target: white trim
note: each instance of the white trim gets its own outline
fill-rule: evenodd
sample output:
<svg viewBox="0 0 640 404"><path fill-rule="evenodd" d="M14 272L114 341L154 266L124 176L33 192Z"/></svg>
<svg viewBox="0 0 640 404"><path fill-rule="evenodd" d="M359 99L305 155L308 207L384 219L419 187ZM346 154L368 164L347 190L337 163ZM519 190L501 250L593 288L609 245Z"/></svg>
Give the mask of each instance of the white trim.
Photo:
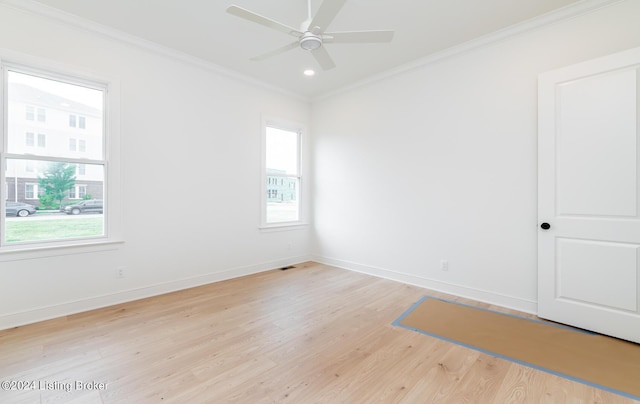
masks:
<svg viewBox="0 0 640 404"><path fill-rule="evenodd" d="M24 12L45 17L82 30L101 35L177 60L227 77L304 101L308 102L309 98L271 84L234 71L203 59L156 43L124 32L49 6L30 0L0 0L0 4Z"/></svg>
<svg viewBox="0 0 640 404"><path fill-rule="evenodd" d="M537 310L537 302L512 296L505 295L489 291L432 279L420 277L403 273L393 270L370 266L343 260L321 256L314 255L311 259L312 261L344 269L362 273L407 284L414 285L419 287L491 304L532 314L536 314Z"/></svg>
<svg viewBox="0 0 640 404"><path fill-rule="evenodd" d="M6 262L30 260L53 257L68 256L90 253L117 250L123 241L116 240L107 240L85 239L73 245L69 244L50 245L42 246L32 244L26 248L22 248L11 251L11 254L4 253L0 255L0 262Z"/></svg>
<svg viewBox="0 0 640 404"><path fill-rule="evenodd" d="M309 225L308 223L288 222L274 224L262 226L258 227L260 231L265 233L272 232L284 231L299 230L306 230Z"/></svg>
<svg viewBox="0 0 640 404"><path fill-rule="evenodd" d="M40 199L38 198L39 194L39 184L34 182L25 182L24 185L24 199L35 200ZM34 197L27 197L27 187L29 186L33 186L33 193Z"/></svg>
<svg viewBox="0 0 640 404"><path fill-rule="evenodd" d="M573 18L622 2L627 0L583 0L544 14L490 33L460 44L445 49L387 71L369 77L351 84L312 98L310 102L317 102L379 81L406 73L416 69L424 67L450 57L477 49L489 46L495 43Z"/></svg>
<svg viewBox="0 0 640 404"><path fill-rule="evenodd" d="M309 256L295 256L273 261L247 266L233 268L214 273L166 282L140 288L131 289L116 293L99 296L81 300L71 301L56 305L36 308L6 315L0 316L0 330L74 314L164 294L249 275L309 261Z"/></svg>

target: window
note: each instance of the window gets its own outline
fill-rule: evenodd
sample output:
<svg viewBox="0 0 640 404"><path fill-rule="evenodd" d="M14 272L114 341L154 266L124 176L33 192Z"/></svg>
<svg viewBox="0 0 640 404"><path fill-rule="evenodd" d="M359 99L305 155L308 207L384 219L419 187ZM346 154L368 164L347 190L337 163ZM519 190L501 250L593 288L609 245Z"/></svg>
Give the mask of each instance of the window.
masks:
<svg viewBox="0 0 640 404"><path fill-rule="evenodd" d="M34 147L35 145L35 140L34 133L30 132L27 132L25 135L25 145L29 147Z"/></svg>
<svg viewBox="0 0 640 404"><path fill-rule="evenodd" d="M46 120L46 112L45 108L37 108L37 110L34 106L30 105L26 105L25 108L26 110L25 119L29 121L34 121L36 118L36 110L37 112L37 121L40 122L45 122ZM33 101L37 101L37 98L36 100Z"/></svg>
<svg viewBox="0 0 640 404"><path fill-rule="evenodd" d="M86 128L86 116L69 115L69 127L84 129Z"/></svg>
<svg viewBox="0 0 640 404"><path fill-rule="evenodd" d="M36 184L32 184L29 183L25 184L25 199L37 199L38 197L38 185Z"/></svg>
<svg viewBox="0 0 640 404"><path fill-rule="evenodd" d="M300 150L301 130L296 126L265 122L264 127L263 151L265 163L263 167L264 188L263 197L263 226L268 227L301 224L300 185L301 181L300 168Z"/></svg>
<svg viewBox="0 0 640 404"><path fill-rule="evenodd" d="M71 203L70 199L82 199L90 195L105 202L104 214L74 217L59 213L43 216L37 211L30 220L10 220L0 214L0 252L28 248L34 244L48 243L52 246L65 246L117 240L120 236L119 209L110 209L106 203L113 200L111 193L118 194L118 182L107 184L107 178L119 178L118 152L107 153L107 146L113 151L118 151L118 132L108 132L107 128L117 128L117 115L106 122L106 104L117 110L117 102L107 97L107 84L16 65L2 63L3 80L6 85L2 87L4 102L1 117L3 121L0 143L0 184L4 183L7 189L0 199L0 208L4 209L6 202L26 202L41 208L55 211ZM83 113L83 119L75 122L91 129L83 131L83 140L68 137L67 119L74 108ZM26 121L36 121L44 133L25 132ZM83 152L81 160L73 152L79 150ZM77 184L76 175L82 175L82 184ZM113 156L108 162L107 155Z"/></svg>
<svg viewBox="0 0 640 404"><path fill-rule="evenodd" d="M32 132L28 132L26 133L25 134L25 146L32 147L36 146L35 145L35 134ZM41 133L40 132L37 136L37 146L41 148L47 147L46 146L46 135Z"/></svg>
<svg viewBox="0 0 640 404"><path fill-rule="evenodd" d="M73 188L69 189L68 194L69 199L82 199L86 196L87 192L87 186L85 185L75 185Z"/></svg>

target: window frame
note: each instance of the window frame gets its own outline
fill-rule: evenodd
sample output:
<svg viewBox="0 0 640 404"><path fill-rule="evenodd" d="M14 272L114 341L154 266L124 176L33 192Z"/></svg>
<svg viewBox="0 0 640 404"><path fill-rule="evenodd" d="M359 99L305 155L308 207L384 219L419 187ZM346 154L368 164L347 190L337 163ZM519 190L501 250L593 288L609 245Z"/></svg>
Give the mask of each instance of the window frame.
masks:
<svg viewBox="0 0 640 404"><path fill-rule="evenodd" d="M24 184L25 189L24 190L24 197L25 199L34 200L38 199L39 193L39 184L31 182L28 182ZM27 190L30 185L32 188L32 195L31 197L27 196L28 194Z"/></svg>
<svg viewBox="0 0 640 404"><path fill-rule="evenodd" d="M26 105L25 106L25 120L30 121L35 121L36 119L36 107L28 104ZM4 83L4 78L3 81Z"/></svg>
<svg viewBox="0 0 640 404"><path fill-rule="evenodd" d="M36 136L35 132L25 132L25 146L28 147L36 147Z"/></svg>
<svg viewBox="0 0 640 404"><path fill-rule="evenodd" d="M86 72L77 68L40 58L12 52L8 50L0 50L0 163L2 167L0 175L0 189L5 189L5 194L0 199L0 212L4 212L8 185L5 168L8 159L43 161L58 161L72 164L83 163L94 164L99 161L104 168L104 190L105 194L104 231L102 236L9 243L4 240L6 217L3 213L0 222L0 262L22 259L55 256L61 254L79 253L112 249L114 245L124 242L121 201L120 152L120 85L119 80ZM102 156L101 160L84 158L68 158L35 154L8 153L8 70L95 89L102 91L103 101Z"/></svg>
<svg viewBox="0 0 640 404"><path fill-rule="evenodd" d="M304 182L305 177L304 170L305 165L304 162L305 157L304 148L304 136L305 130L304 125L298 123L264 115L263 114L261 128L261 195L260 199L261 213L261 220L259 228L262 230L284 230L307 226L307 198L303 191L305 187ZM280 175L267 174L266 160L267 138L267 128L273 128L296 133L297 135L297 175L284 174ZM298 207L298 220L283 222L267 222L268 183L269 177L296 178L298 185L297 189Z"/></svg>
<svg viewBox="0 0 640 404"><path fill-rule="evenodd" d="M87 185L85 184L75 184L73 188L68 190L68 198L73 201L82 200L87 193ZM79 192L82 188L84 191L84 193ZM73 195L71 192L73 189Z"/></svg>

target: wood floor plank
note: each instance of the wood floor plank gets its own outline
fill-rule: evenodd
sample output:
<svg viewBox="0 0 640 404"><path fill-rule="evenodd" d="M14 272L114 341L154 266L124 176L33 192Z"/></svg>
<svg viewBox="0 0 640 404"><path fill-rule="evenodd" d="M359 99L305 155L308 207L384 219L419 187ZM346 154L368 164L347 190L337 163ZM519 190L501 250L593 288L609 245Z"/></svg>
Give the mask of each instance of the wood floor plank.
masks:
<svg viewBox="0 0 640 404"><path fill-rule="evenodd" d="M480 354L461 380L457 387L447 399L451 402L471 402L476 401L490 403L496 402L495 397L502 382L508 372L510 363L499 359L493 356L485 354Z"/></svg>
<svg viewBox="0 0 640 404"><path fill-rule="evenodd" d="M304 263L286 271L275 270L12 329L0 331L0 380L92 381L108 383L105 390L66 391L62 390L0 391L0 403L274 403L420 403L424 402L513 403L597 403L630 404L633 400L392 325L393 321L425 294L516 314L520 313L391 281L315 263Z"/></svg>

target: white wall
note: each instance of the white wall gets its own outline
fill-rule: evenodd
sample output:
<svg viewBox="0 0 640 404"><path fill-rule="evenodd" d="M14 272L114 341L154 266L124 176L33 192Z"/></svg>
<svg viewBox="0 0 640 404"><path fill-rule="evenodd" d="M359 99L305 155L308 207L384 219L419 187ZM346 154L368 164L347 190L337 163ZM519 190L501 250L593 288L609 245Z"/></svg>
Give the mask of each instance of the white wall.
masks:
<svg viewBox="0 0 640 404"><path fill-rule="evenodd" d="M121 92L122 171L125 243L109 249L76 254L62 250L49 257L26 259L24 254L0 255L0 329L25 323L306 260L310 251L320 261L535 312L536 278L536 76L540 72L640 45L640 1L630 0L602 10L453 56L314 103L313 107L296 98L55 21L0 6L0 57L18 53L119 80ZM260 178L260 121L262 113L307 125L311 120L314 136L312 177L315 241L310 245L311 230L260 233L259 229ZM177 202L188 201L196 212L176 211ZM115 279L117 266L127 266L127 278ZM440 259L449 259L449 272L438 270Z"/></svg>
<svg viewBox="0 0 640 404"><path fill-rule="evenodd" d="M25 13L0 5L0 57L20 54L119 80L121 92L121 149L125 243L108 250L80 254L58 251L56 256L27 260L24 254L1 254L0 259L0 329L16 325L175 289L232 277L306 260L309 249L309 229L260 233L260 137L261 113L309 126L309 103L289 95L228 77L217 72L42 17ZM127 266L125 279L115 279L117 266Z"/></svg>
<svg viewBox="0 0 640 404"><path fill-rule="evenodd" d="M320 261L532 312L536 311L537 163L537 75L542 72L640 45L640 1L630 0L584 15L457 54L313 103L314 159L315 258ZM441 258L449 261L449 272L439 270Z"/></svg>

